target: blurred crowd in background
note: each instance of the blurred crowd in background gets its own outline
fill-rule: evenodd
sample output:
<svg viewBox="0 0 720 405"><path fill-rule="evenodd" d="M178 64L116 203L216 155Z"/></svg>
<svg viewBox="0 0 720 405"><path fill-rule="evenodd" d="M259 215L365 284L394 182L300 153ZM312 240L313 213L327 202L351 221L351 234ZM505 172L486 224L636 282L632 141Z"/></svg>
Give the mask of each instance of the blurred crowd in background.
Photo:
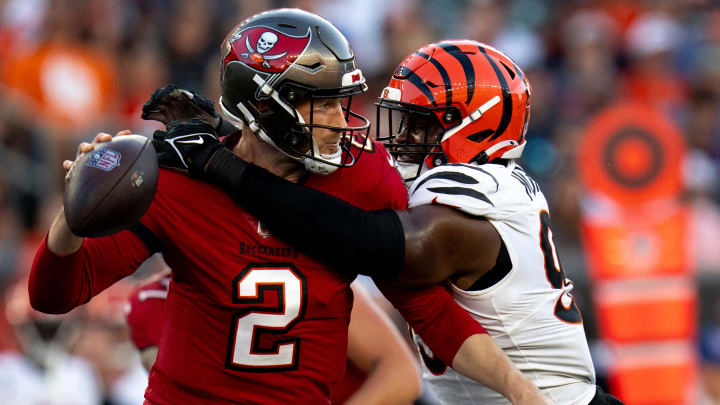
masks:
<svg viewBox="0 0 720 405"><path fill-rule="evenodd" d="M374 120L374 102L398 63L413 50L444 38L468 38L491 44L507 53L527 73L533 92L528 141L521 164L540 183L551 205L555 239L568 275L578 285L576 297L584 315L587 334L592 341L596 335L589 282L579 234L581 187L577 176L576 147L586 126L600 110L620 100L634 100L650 104L678 126L688 146L683 175L685 182L684 197L691 207L696 277L700 291L698 351L703 365L707 403L720 403L720 371L720 303L713 292L720 283L720 6L716 0L497 0L347 0L247 1L193 0L0 0L0 311L0 360L16 355L26 360L28 378L11 382L0 368L0 402L16 404L139 404L146 379L127 336L123 312L124 295L149 270L115 287L90 305L60 317L46 317L28 309L26 279L34 252L62 203L63 181L62 159L73 159L78 142L90 140L98 131L113 133L123 129L150 136L160 126L140 119L140 108L153 90L171 82L218 100L219 94L219 46L227 32L246 17L272 7L300 7L331 20L349 39L370 87L361 102L363 114ZM25 384L37 387L37 398L3 402L6 384ZM59 403L71 390L84 389L83 399Z"/></svg>

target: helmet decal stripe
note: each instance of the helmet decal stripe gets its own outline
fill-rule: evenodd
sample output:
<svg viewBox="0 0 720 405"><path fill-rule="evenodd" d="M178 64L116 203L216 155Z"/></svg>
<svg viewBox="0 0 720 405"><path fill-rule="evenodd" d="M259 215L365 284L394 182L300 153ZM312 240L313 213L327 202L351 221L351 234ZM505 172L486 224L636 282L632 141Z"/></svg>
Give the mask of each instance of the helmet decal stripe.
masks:
<svg viewBox="0 0 720 405"><path fill-rule="evenodd" d="M444 83L445 91L445 104L449 107L452 103L452 83L448 73L444 66L439 62L436 59L432 58L428 55L418 51L414 53L427 59L436 67L442 78Z"/></svg>
<svg viewBox="0 0 720 405"><path fill-rule="evenodd" d="M508 126L509 125L512 113L512 98L508 83L499 68L488 54L485 48L479 45L478 46L479 50L486 58L498 77L498 80L502 88L503 104L503 110L500 122L494 134L489 140L494 140L504 133Z"/></svg>
<svg viewBox="0 0 720 405"><path fill-rule="evenodd" d="M474 95L475 71L472 63L468 56L461 51L457 46L446 43L438 43L437 45L443 49L456 59L460 63L463 68L465 75L467 86L467 96L465 104L468 106Z"/></svg>
<svg viewBox="0 0 720 405"><path fill-rule="evenodd" d="M429 88L425 82L414 72L410 71L408 75L407 79L421 91L428 99L434 106L437 106L434 96Z"/></svg>

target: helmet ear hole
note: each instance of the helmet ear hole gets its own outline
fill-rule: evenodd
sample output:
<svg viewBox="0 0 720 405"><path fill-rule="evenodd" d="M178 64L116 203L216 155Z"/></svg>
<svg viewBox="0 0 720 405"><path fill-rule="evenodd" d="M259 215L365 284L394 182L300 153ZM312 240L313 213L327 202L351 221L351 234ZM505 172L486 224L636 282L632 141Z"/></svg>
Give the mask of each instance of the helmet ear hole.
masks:
<svg viewBox="0 0 720 405"><path fill-rule="evenodd" d="M256 103L256 109L259 113L263 114L264 113L269 113L273 110L272 109L269 103L270 102L265 101L260 101Z"/></svg>
<svg viewBox="0 0 720 405"><path fill-rule="evenodd" d="M273 114L274 110L269 102L264 100L251 103L251 107L257 112L257 117L262 118L267 117Z"/></svg>

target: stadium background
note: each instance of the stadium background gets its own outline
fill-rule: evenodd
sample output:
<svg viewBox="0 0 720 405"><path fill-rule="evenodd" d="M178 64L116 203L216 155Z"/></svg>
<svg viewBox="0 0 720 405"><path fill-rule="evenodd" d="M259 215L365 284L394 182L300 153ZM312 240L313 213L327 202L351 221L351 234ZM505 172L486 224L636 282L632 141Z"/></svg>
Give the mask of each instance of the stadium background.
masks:
<svg viewBox="0 0 720 405"><path fill-rule="evenodd" d="M374 100L401 59L419 46L445 38L469 38L492 44L509 54L526 72L534 89L528 139L522 164L542 186L551 206L554 236L565 270L576 286L575 296L583 312L600 383L627 391L637 404L720 403L720 300L715 292L720 284L720 120L720 4L712 0L586 0L578 1L526 0L284 1L110 0L0 0L0 356L23 356L47 364L47 370L35 369L21 386L50 393L78 390L87 401L48 403L138 403L138 387L144 381L124 326L123 299L131 287L158 267L156 262L85 307L63 317L46 317L27 307L26 278L33 254L62 201L62 160L74 156L76 145L99 131L112 132L125 128L149 136L158 126L140 119L140 107L154 89L172 82L218 99L219 45L231 27L255 12L274 7L300 7L327 17L346 34L371 87L363 99L364 114L374 120ZM658 139L671 185L648 197L615 188L608 194L595 180L605 175L601 164L596 173L577 163L604 147L587 140L608 128L588 129L607 108L630 103L643 106L643 113L629 115L641 127L665 120L673 129ZM84 380L70 381L53 374L54 354L59 350L84 358L90 366ZM641 172L655 156L644 145L631 142L615 163L632 173ZM657 218L667 205L637 203L636 199L671 201L681 214L668 230L655 222L637 224L637 218ZM609 298L628 293L645 297L640 306L599 309ZM638 254L619 259L601 247L609 239L631 243ZM612 320L618 312L636 314L619 322L620 332L597 320ZM671 352L680 354L660 365L637 360ZM0 368L0 402L14 386ZM645 378L617 366L628 357ZM667 294L666 286L686 285L679 294ZM668 295L682 297L664 303L655 301ZM620 274L604 268L608 263L623 269ZM642 395L668 387L662 394ZM636 333L622 333L630 324ZM638 259L646 265L626 262Z"/></svg>

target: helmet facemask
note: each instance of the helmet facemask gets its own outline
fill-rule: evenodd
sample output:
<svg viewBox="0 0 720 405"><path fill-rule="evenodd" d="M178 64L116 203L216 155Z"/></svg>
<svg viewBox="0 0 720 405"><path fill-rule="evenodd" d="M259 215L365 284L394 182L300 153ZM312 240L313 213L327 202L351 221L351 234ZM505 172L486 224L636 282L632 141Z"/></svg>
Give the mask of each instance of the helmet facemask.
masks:
<svg viewBox="0 0 720 405"><path fill-rule="evenodd" d="M302 162L307 169L315 173L324 174L331 172L338 168L352 166L360 156L363 150L362 146L352 150L350 145L365 145L368 140L370 123L368 119L351 109L353 96L361 93L365 90L360 85L353 89L312 89L294 83L286 86L287 90L281 91L281 96L286 93L286 99L297 99L302 100L294 105L295 119L295 124L290 127L282 141L276 147L289 156ZM327 125L316 122L316 106L321 105L329 100L339 100L346 126ZM332 131L339 134L338 150L330 154L322 154L314 136L321 131ZM303 116L298 109L303 102L309 103L308 113Z"/></svg>
<svg viewBox="0 0 720 405"><path fill-rule="evenodd" d="M425 170L446 163L447 159L441 147L441 140L447 127L451 127L460 122L460 114L456 107L450 106L428 108L406 103L380 99L377 103L377 116L376 139L385 143L385 147L397 162L397 167L405 181L413 181ZM441 120L446 123L441 125Z"/></svg>

